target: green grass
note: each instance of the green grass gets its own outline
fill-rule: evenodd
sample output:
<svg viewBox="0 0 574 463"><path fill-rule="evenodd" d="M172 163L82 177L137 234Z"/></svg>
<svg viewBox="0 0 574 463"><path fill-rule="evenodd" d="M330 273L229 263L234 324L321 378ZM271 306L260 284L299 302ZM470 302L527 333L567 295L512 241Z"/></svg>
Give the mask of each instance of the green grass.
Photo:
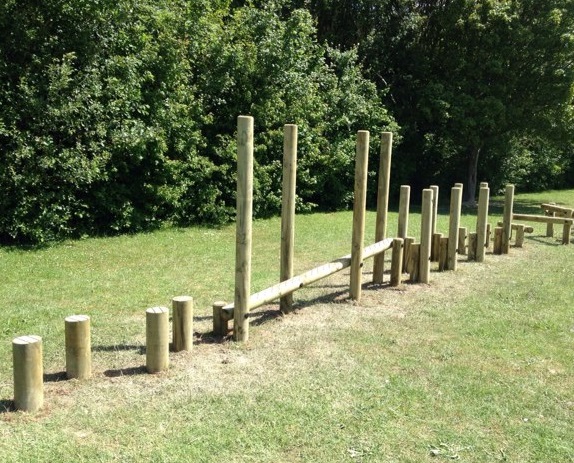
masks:
<svg viewBox="0 0 574 463"><path fill-rule="evenodd" d="M234 226L216 230L199 228L169 229L150 234L68 242L37 250L0 249L0 301L0 454L2 462L60 461L65 462L185 461L204 462L403 462L447 461L486 462L574 462L574 349L573 285L574 247L559 245L560 229L554 238L546 238L544 224L536 224L523 249L511 249L510 256L487 255L485 263L467 263L461 255L457 272L431 273L431 285L405 285L399 290L365 284L361 305L347 301L348 273L337 274L295 294L298 311L288 316L254 318L249 343L216 342L209 336L211 305L213 301L233 299ZM145 308L170 304L171 297L183 294L194 296L196 342L193 353L172 353L170 371L157 375L144 374ZM296 272L350 253L351 213L303 215L297 218ZM8 410L12 396L11 339L22 334L39 334L44 340L45 406L39 413L29 414ZM94 376L86 382L64 381L63 318L76 312L91 315ZM280 221L276 218L254 223L253 291L277 282ZM574 190L516 196L515 211L537 213L540 201L574 205ZM491 224L501 219L501 198L493 198ZM473 230L476 221L475 210L463 213L463 225ZM447 208L441 208L437 231L448 231ZM414 213L410 217L410 235L417 236L421 217ZM374 237L374 216L368 214L367 243ZM396 229L396 213L390 213L389 235ZM369 260L364 271L367 283L371 264ZM275 305L263 308L262 315L276 309Z"/></svg>

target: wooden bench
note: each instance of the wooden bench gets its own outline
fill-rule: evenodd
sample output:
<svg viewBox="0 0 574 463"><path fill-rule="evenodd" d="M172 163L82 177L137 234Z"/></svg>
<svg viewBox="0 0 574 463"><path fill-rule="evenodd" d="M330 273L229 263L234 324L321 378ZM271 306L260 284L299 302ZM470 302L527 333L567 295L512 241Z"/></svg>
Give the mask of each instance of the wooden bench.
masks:
<svg viewBox="0 0 574 463"><path fill-rule="evenodd" d="M556 205L555 203L542 203L541 206L547 216L557 217L562 217L569 218L574 217L574 209L566 207ZM554 236L554 232L553 223L548 223L547 226L546 236L550 237Z"/></svg>
<svg viewBox="0 0 574 463"><path fill-rule="evenodd" d="M550 224L563 224L563 233L562 244L570 244L570 235L574 218L571 217L573 216L567 217L547 216L543 215L523 214L512 214L512 220L527 221Z"/></svg>

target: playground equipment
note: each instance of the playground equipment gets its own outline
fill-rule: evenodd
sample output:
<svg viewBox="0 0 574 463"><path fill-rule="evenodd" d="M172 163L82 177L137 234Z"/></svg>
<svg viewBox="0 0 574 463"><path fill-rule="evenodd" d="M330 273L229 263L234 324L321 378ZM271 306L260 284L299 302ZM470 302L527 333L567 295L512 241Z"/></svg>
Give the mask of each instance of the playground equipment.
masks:
<svg viewBox="0 0 574 463"><path fill-rule="evenodd" d="M437 210L439 190L435 185L422 191L421 225L420 243L408 235L410 189L408 185L401 185L397 237L387 238L389 182L392 148L392 134L383 132L381 140L375 239L373 244L364 247L365 210L368 163L369 131L359 131L357 135L351 253L318 266L299 275L293 276L293 266L297 148L297 125L284 126L283 191L282 198L280 282L252 295L250 290L252 237L253 151L253 118L241 115L238 119L238 168L235 283L235 299L231 305L219 300L213 304L213 333L224 337L229 331L229 321L234 320L233 331L234 339L242 342L248 340L250 311L279 298L282 312L292 311L294 291L350 267L349 297L360 302L362 286L362 271L364 260L373 257L373 283L382 284L384 275L384 252L391 250L390 286L400 286L404 273L409 273L412 282L429 283L431 259L438 263L438 271L457 269L457 254L468 255L469 260L483 261L490 239L490 227L488 222L489 186L484 182L480 186L476 231L469 233L460 224L463 185L458 183L451 189L448 237L437 232ZM44 398L43 391L42 340L39 336L21 336L13 340L14 402L17 409L33 412L42 407ZM508 253L512 231L515 237L515 246L522 246L525 233L532 233L533 228L514 221L544 222L548 225L563 224L563 243L568 244L574 218L574 209L550 204L541 204L546 215L513 214L514 185L507 185L503 219L494 230L494 254ZM85 379L91 376L90 318L83 314L65 318L67 378ZM150 373L162 372L169 367L169 310L163 306L146 309L146 370ZM193 346L193 297L179 296L172 299L173 319L173 351L191 350Z"/></svg>

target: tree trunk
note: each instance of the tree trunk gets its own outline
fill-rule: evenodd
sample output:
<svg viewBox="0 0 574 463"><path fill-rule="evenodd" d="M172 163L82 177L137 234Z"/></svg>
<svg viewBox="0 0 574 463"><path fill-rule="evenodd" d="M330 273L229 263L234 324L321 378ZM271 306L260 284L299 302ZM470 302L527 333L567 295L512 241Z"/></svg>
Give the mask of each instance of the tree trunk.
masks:
<svg viewBox="0 0 574 463"><path fill-rule="evenodd" d="M477 176L479 156L480 156L481 147L473 147L470 152L470 156L468 160L468 173L467 184L464 189L465 198L464 203L467 205L476 205L476 196Z"/></svg>

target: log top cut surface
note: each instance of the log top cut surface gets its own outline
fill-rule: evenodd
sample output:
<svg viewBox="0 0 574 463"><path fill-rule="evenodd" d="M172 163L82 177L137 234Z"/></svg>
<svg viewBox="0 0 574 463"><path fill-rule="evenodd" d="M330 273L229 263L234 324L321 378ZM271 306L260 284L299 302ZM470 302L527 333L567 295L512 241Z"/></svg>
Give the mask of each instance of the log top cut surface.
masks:
<svg viewBox="0 0 574 463"><path fill-rule="evenodd" d="M65 318L65 322L73 323L80 322L88 321L90 318L89 316L85 315L73 315Z"/></svg>
<svg viewBox="0 0 574 463"><path fill-rule="evenodd" d="M168 312L168 309L164 307L154 307L152 308L148 308L146 311L147 313L152 314L159 314Z"/></svg>
<svg viewBox="0 0 574 463"><path fill-rule="evenodd" d="M173 298L173 301L180 302L182 302L193 301L193 297L189 296L177 296Z"/></svg>
<svg viewBox="0 0 574 463"><path fill-rule="evenodd" d="M42 337L35 335L25 335L13 339L13 344L23 345L36 343L42 341Z"/></svg>

